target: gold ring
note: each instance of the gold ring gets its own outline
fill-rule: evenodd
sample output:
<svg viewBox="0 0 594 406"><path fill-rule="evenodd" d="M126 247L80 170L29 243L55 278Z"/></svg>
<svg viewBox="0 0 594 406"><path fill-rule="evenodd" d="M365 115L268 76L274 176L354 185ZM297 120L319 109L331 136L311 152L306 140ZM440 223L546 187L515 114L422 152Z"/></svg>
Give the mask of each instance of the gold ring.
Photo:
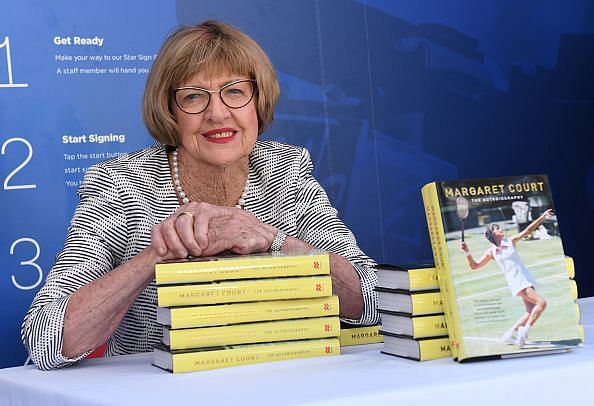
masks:
<svg viewBox="0 0 594 406"><path fill-rule="evenodd" d="M194 216L195 217L193 213L188 211L184 211L180 213L179 213L177 217L178 218L184 215L188 215L189 216L194 220Z"/></svg>

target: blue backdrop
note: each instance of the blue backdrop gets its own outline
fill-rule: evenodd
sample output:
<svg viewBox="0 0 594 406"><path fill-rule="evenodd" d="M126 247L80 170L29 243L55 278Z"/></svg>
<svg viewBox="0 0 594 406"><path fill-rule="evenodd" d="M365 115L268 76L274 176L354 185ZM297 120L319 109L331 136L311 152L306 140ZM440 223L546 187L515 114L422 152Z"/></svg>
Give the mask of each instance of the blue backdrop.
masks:
<svg viewBox="0 0 594 406"><path fill-rule="evenodd" d="M152 144L140 116L140 101L147 72L164 38L175 26L215 18L230 22L253 36L269 54L278 71L282 89L273 125L262 137L308 146L315 163L315 172L344 220L353 229L363 250L381 262L406 262L431 258L419 189L433 179L548 173L551 182L566 253L574 257L580 296L594 296L594 277L588 272L591 232L594 228L594 148L591 139L594 121L594 3L587 0L512 1L502 0L347 1L203 0L118 1L106 0L99 2L24 0L0 6L0 165L2 233L0 240L0 305L3 310L0 328L0 367L20 365L28 359L19 336L21 319L61 248L76 201L76 190L89 164Z"/></svg>

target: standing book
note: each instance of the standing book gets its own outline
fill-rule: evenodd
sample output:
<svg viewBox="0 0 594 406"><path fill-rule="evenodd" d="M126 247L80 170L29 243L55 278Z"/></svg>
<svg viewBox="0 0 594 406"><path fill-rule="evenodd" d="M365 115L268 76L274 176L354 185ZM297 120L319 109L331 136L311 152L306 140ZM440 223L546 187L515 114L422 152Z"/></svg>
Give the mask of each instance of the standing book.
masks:
<svg viewBox="0 0 594 406"><path fill-rule="evenodd" d="M423 187L422 193L433 251L444 301L444 308L453 355L459 361L487 358L497 358L565 351L583 344L566 266L566 262L548 179L545 175L527 176L433 182Z"/></svg>

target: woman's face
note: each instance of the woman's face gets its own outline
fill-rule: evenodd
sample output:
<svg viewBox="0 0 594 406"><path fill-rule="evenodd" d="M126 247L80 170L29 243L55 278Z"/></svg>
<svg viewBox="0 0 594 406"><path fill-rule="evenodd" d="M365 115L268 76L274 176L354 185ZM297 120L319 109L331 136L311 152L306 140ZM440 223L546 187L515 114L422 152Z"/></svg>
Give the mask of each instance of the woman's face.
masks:
<svg viewBox="0 0 594 406"><path fill-rule="evenodd" d="M500 236L498 237L504 236L504 232L503 231L498 224L494 224L491 228L492 234L495 236Z"/></svg>
<svg viewBox="0 0 594 406"><path fill-rule="evenodd" d="M230 108L223 103L218 92L211 93L210 102L203 112L196 114L188 114L183 111L173 102L174 113L178 126L181 143L179 147L192 158L207 164L222 168L230 166L248 155L252 150L258 137L258 123L255 96L246 106L236 109ZM207 77L202 73L197 73L179 87L193 86L211 90L216 90L232 82L249 78L239 75L226 75Z"/></svg>

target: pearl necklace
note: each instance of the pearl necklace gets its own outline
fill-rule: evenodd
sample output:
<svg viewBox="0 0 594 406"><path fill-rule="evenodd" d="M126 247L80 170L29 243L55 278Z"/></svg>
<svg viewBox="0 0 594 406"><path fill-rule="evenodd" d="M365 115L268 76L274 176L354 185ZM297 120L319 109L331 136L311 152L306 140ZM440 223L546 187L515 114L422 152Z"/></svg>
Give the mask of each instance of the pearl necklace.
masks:
<svg viewBox="0 0 594 406"><path fill-rule="evenodd" d="M183 204L187 204L190 203L190 199L184 191L182 187L179 174L178 153L177 147L172 154L172 163L173 181L174 187L177 193L181 199ZM235 206L237 208L243 209L247 192L248 185L246 179L246 183L243 191Z"/></svg>

